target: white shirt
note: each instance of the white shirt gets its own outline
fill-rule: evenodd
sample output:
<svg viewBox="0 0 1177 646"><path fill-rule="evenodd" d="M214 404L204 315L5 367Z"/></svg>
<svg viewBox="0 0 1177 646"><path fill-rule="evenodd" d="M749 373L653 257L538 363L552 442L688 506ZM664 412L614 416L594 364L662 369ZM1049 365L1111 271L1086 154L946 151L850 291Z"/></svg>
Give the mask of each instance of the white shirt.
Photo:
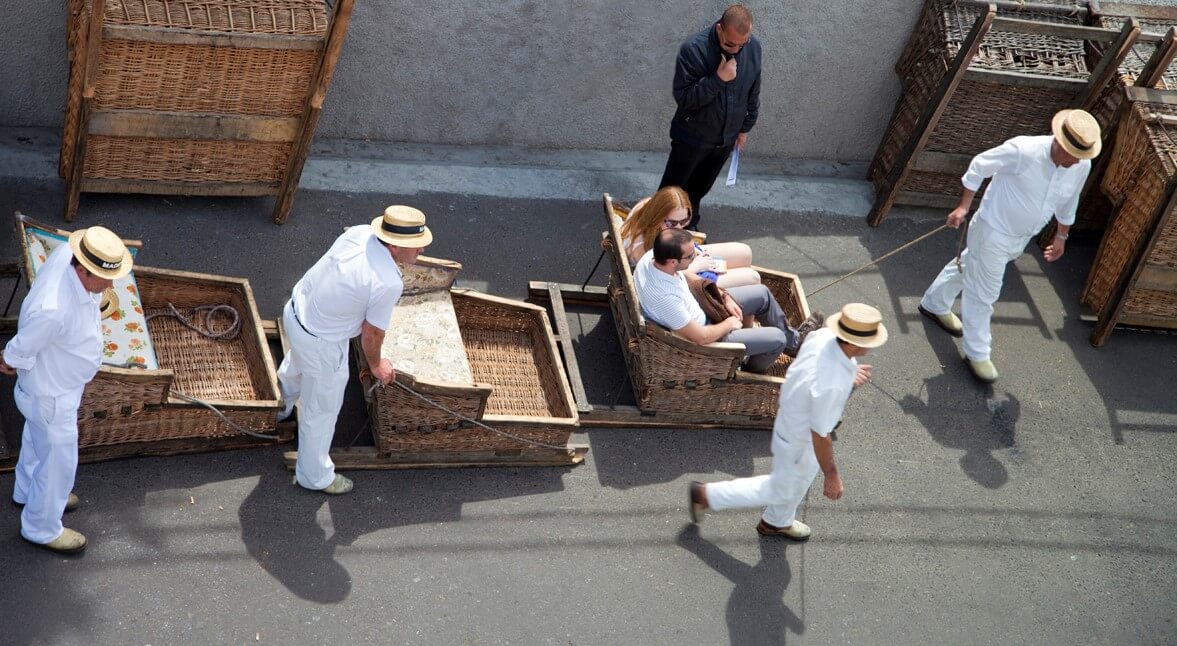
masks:
<svg viewBox="0 0 1177 646"><path fill-rule="evenodd" d="M836 335L829 328L821 328L808 335L796 358L790 365L780 391L778 412L774 424L774 433L780 435L789 442L807 442L811 440L810 430L824 437L830 433L841 418L846 403L851 393L858 366L856 359L847 356L838 343Z"/></svg>
<svg viewBox="0 0 1177 646"><path fill-rule="evenodd" d="M30 395L58 397L76 391L92 380L100 366L102 355L101 319L97 295L86 291L70 262L73 256L70 245L62 244L50 254L38 272L22 304L16 336L9 341L4 350L4 361L18 370L19 386Z"/></svg>
<svg viewBox="0 0 1177 646"><path fill-rule="evenodd" d="M706 315L691 293L684 276L679 271L670 276L656 267L653 262L653 250L649 250L640 258L633 271L635 286L643 315L648 319L671 330L680 330L694 321L702 325L707 325Z"/></svg>
<svg viewBox="0 0 1177 646"><path fill-rule="evenodd" d="M360 335L363 320L383 331L389 327L393 309L404 291L402 274L385 246L381 244L367 224L348 228L333 244L324 256L310 268L294 288L292 298L297 319L311 334L326 341L342 341Z"/></svg>
<svg viewBox="0 0 1177 646"><path fill-rule="evenodd" d="M1053 135L1015 137L996 147L983 152L973 158L961 182L966 189L977 191L985 178L993 177L984 195L977 215L998 231L1011 236L1030 237L1038 233L1054 215L1061 224L1068 226L1074 223L1079 196L1091 166L1090 160L1082 160L1067 169L1057 165L1049 158Z"/></svg>

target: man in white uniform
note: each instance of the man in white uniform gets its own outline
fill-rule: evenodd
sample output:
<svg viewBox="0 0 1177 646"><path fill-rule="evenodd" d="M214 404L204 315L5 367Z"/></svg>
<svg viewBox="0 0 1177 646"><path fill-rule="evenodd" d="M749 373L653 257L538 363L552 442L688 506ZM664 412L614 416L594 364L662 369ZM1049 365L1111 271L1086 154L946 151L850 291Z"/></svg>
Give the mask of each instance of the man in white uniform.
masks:
<svg viewBox="0 0 1177 646"><path fill-rule="evenodd" d="M13 494L14 503L23 507L20 533L25 540L59 553L82 552L88 542L83 534L62 526L62 513L77 506L78 500L72 491L78 459L77 414L84 388L100 367L103 343L97 295L110 288L114 280L131 272L132 258L123 242L110 230L97 226L71 233L68 242L53 251L38 272L21 307L17 333L0 356L0 373L18 376L13 398L25 420Z"/></svg>
<svg viewBox="0 0 1177 646"><path fill-rule="evenodd" d="M833 501L843 495L843 483L834 461L830 434L839 423L852 388L865 384L871 376L871 366L857 363L857 358L884 344L888 335L877 308L853 302L827 320L825 327L810 334L788 371L781 389L771 444L773 463L772 474L707 484L692 482L689 487L689 509L692 522L700 523L704 510L767 506L755 530L763 536L781 536L794 541L806 541L811 535L811 529L796 518L796 511L820 468L824 474L824 494Z"/></svg>
<svg viewBox="0 0 1177 646"><path fill-rule="evenodd" d="M302 487L331 494L346 494L353 488L351 480L336 474L329 453L348 378L348 340L358 335L373 376L386 385L396 377L391 361L381 358L381 346L395 306L403 291L403 278L397 263L411 266L433 237L420 210L405 206L390 206L369 225L349 227L296 285L282 315L291 346L279 369L278 376L285 406L281 418L290 415L297 400L301 402L298 428L299 434L295 481Z"/></svg>
<svg viewBox="0 0 1177 646"><path fill-rule="evenodd" d="M991 359L990 323L994 303L1000 295L1006 264L1020 256L1028 243L1055 215L1059 226L1053 242L1044 251L1044 258L1050 263L1062 257L1081 191L1089 172L1091 161L1101 150L1100 126L1090 114L1081 110L1062 110L1052 120L1053 135L1016 137L973 158L962 180L963 188L960 203L947 217L947 224L955 229L964 221L974 196L985 178L992 179L968 231L967 249L960 256L961 269L955 260L948 262L924 294L918 310L953 336L962 337L967 364L978 379L991 384L999 375ZM951 310L957 295L961 295L962 322Z"/></svg>

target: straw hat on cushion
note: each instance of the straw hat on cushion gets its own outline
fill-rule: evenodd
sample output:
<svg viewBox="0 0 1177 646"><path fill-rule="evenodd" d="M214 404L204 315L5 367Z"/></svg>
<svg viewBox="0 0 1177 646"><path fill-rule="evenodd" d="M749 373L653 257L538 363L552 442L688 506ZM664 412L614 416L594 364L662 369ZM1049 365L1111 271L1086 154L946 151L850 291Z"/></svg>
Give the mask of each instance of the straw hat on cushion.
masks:
<svg viewBox="0 0 1177 646"><path fill-rule="evenodd" d="M1081 109L1069 109L1060 111L1052 118L1052 130L1055 140L1071 155L1080 160L1094 158L1100 153L1102 145L1100 126L1092 115Z"/></svg>
<svg viewBox="0 0 1177 646"><path fill-rule="evenodd" d="M102 278L113 280L127 275L132 269L132 256L121 239L106 227L94 226L70 233L68 241L74 256L80 264L93 274Z"/></svg>
<svg viewBox="0 0 1177 646"><path fill-rule="evenodd" d="M840 312L829 317L826 321L826 326L831 329L838 338L853 345L864 348L876 348L882 346L888 338L888 331L882 323L881 313L874 307L860 303L851 303L844 306Z"/></svg>
<svg viewBox="0 0 1177 646"><path fill-rule="evenodd" d="M408 206L394 205L386 208L383 215L374 219L372 223L372 229L377 238L383 242L394 246L412 248L422 248L428 246L433 240L431 232L425 225L425 215L419 210Z"/></svg>

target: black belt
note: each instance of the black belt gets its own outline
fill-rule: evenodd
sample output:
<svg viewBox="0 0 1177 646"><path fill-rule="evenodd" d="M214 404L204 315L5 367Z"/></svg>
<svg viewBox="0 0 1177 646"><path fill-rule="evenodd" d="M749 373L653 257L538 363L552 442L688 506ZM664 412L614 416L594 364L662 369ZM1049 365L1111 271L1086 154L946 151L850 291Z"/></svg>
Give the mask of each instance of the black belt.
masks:
<svg viewBox="0 0 1177 646"><path fill-rule="evenodd" d="M301 329L309 335L315 338L319 338L318 336L310 332L307 328L301 321L298 316L297 312L295 308L293 299L291 299L290 304L291 311L293 316L296 321Z"/></svg>

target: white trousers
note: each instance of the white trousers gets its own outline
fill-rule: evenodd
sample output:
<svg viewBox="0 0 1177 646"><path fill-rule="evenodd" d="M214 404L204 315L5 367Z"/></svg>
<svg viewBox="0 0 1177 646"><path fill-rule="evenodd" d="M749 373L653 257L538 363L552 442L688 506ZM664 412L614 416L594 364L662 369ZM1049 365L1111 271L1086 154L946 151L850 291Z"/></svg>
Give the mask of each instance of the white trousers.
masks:
<svg viewBox="0 0 1177 646"><path fill-rule="evenodd" d="M295 472L297 483L307 489L320 490L331 485L335 477L334 465L329 456L338 415L341 408L348 377L347 340L335 342L320 339L309 334L294 317L292 306L289 300L283 310L283 321L290 345L290 352L284 357L278 372L278 377L284 405L300 402L298 421L298 455Z"/></svg>
<svg viewBox="0 0 1177 646"><path fill-rule="evenodd" d="M21 535L31 542L43 544L51 542L63 533L62 518L69 494L73 488L78 460L78 441L77 414L83 388L58 396L35 396L22 389L19 378L14 393L15 404L25 419L19 456L15 472L14 502L25 505L21 515Z"/></svg>
<svg viewBox="0 0 1177 646"><path fill-rule="evenodd" d="M787 527L793 525L797 509L819 471L819 464L807 429L808 442L790 441L781 433L774 431L771 447L774 460L771 474L706 484L706 492L709 507L716 510L751 507L766 506L763 516L765 522L776 527Z"/></svg>
<svg viewBox="0 0 1177 646"><path fill-rule="evenodd" d="M967 247L961 255L963 271L957 268L955 259L948 262L924 294L920 305L934 314L948 314L957 296L961 296L961 316L963 327L963 348L965 356L972 361L985 361L991 358L991 335L990 326L994 303L999 297L1007 264L1023 253L1031 237L1013 236L998 232L982 219L974 219L969 228L967 236Z"/></svg>

